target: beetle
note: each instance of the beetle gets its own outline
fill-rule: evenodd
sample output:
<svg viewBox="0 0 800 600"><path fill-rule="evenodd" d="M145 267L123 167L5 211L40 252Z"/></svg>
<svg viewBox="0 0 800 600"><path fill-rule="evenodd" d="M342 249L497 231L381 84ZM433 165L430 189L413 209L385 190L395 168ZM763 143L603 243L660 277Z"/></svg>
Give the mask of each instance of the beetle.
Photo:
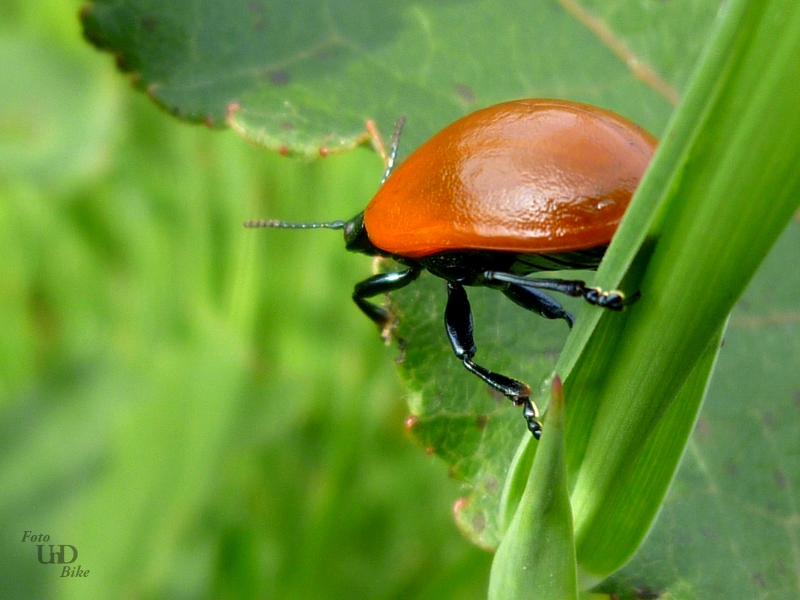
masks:
<svg viewBox="0 0 800 600"><path fill-rule="evenodd" d="M321 223L294 223L270 220L245 222L246 227L310 228L343 229L346 250L392 259L403 268L375 275L354 286L353 302L384 331L393 319L387 310L368 299L406 287L425 270L446 281L445 329L454 353L467 369L522 408L529 432L539 440L542 429L529 385L474 363L473 319L465 286L484 286L498 290L521 307L549 319L564 319L571 328L575 318L543 290L584 298L589 304L617 311L636 299L618 290L606 291L577 280L526 277L536 272L572 269L596 269L656 149L657 139L632 121L605 109L572 101L544 99L521 99L484 108L455 121L428 140L392 171L403 121L398 121L382 185L364 210L348 221Z"/></svg>

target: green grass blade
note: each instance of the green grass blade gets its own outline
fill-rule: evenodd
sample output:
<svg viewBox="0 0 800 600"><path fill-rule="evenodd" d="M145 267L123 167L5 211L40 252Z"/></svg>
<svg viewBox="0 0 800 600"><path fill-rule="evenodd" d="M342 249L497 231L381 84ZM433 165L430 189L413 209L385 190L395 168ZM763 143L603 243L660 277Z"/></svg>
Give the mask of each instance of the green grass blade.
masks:
<svg viewBox="0 0 800 600"><path fill-rule="evenodd" d="M535 598L539 600L564 600L577 597L575 550L565 465L563 390L559 379L554 379L547 433L542 437L540 449L536 454L520 504L496 553L491 572L489 591L489 600L510 600Z"/></svg>
<svg viewBox="0 0 800 600"><path fill-rule="evenodd" d="M642 300L624 315L586 315L561 361L569 405L567 431L578 562L584 571L602 577L619 568L635 550L647 532L682 453L682 443L666 445L661 450L648 446L673 413L684 413L673 425L675 435L684 442L706 386L693 378L712 365L715 345L728 313L797 206L800 195L800 171L797 167L800 120L796 97L800 76L795 57L800 56L800 7L788 0L767 2L732 2L722 17L707 54L639 194L641 202L635 203L597 279L605 287L615 287L630 261L637 236L644 247L628 273L628 282L641 288ZM649 469L650 486L643 490L634 483L643 481L640 469ZM653 453L642 460L644 448Z"/></svg>

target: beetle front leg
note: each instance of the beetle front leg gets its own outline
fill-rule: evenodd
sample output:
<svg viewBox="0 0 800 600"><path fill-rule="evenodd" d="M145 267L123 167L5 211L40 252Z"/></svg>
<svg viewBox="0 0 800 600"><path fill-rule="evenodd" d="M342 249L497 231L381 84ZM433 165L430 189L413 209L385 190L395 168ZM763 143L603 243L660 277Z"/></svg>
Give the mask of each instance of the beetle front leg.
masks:
<svg viewBox="0 0 800 600"><path fill-rule="evenodd" d="M520 381L492 371L475 363L472 359L477 351L473 336L473 319L468 298L464 286L458 283L447 282L448 298L444 316L446 332L456 357L461 360L466 368L493 388L505 395L517 406L523 406L523 412L529 431L539 440L541 433L541 425L538 420L539 414L535 405L530 399L532 392L528 385Z"/></svg>
<svg viewBox="0 0 800 600"><path fill-rule="evenodd" d="M378 295L401 289L416 279L421 273L420 269L410 268L404 271L391 272L375 275L359 283L355 286L352 298L362 312L380 327L383 332L391 321L390 313L384 308L365 299Z"/></svg>

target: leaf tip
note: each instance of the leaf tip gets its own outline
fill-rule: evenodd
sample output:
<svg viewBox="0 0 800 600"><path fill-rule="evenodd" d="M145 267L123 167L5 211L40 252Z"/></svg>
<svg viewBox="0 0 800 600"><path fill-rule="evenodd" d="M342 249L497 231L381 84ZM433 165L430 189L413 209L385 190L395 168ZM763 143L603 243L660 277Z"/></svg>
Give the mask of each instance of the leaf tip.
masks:
<svg viewBox="0 0 800 600"><path fill-rule="evenodd" d="M563 428L563 423L564 419L563 415L565 402L564 395L563 383L559 375L554 375L551 385L551 398L547 410L548 424L553 427Z"/></svg>
<svg viewBox="0 0 800 600"><path fill-rule="evenodd" d="M553 378L551 384L551 402L559 402L563 404L563 383L559 375L555 374Z"/></svg>

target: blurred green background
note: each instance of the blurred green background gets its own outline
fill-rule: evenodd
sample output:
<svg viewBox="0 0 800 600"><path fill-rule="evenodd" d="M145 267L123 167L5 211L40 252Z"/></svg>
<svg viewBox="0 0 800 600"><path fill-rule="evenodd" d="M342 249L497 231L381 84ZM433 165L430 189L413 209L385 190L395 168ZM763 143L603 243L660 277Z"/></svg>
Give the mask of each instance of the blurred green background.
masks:
<svg viewBox="0 0 800 600"><path fill-rule="evenodd" d="M5 0L0 7L0 492L3 559L0 563L0 597L16 598L484 598L491 556L464 541L453 524L451 508L461 492L442 462L421 452L404 434L405 402L393 362L398 350L383 346L374 328L350 302L352 284L371 273L369 260L343 251L341 234L243 230L242 220L266 216L297 220L349 218L364 206L376 188L383 168L378 157L365 150L307 165L250 147L234 134L177 123L132 89L106 56L82 40L75 1L32 2ZM21 541L25 531L50 536L48 544L75 546L86 578L61 577L62 566L38 564L36 543Z"/></svg>

